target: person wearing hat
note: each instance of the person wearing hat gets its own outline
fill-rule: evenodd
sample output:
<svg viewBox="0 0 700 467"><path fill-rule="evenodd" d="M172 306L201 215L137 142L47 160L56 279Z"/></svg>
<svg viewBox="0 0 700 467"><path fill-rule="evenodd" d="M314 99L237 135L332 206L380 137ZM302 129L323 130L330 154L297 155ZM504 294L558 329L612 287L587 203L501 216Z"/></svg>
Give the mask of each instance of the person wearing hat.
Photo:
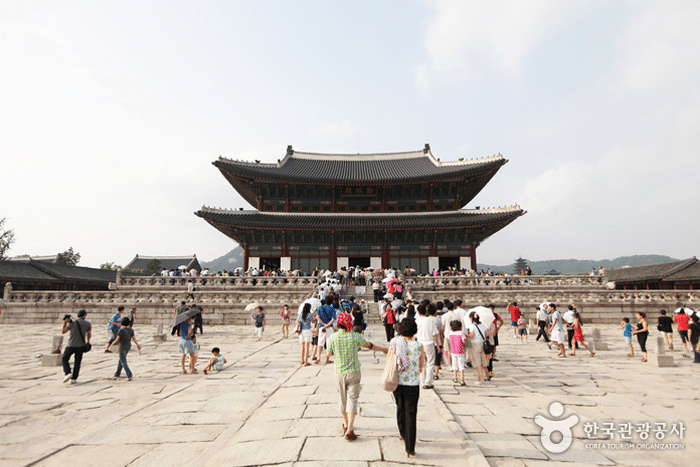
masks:
<svg viewBox="0 0 700 467"><path fill-rule="evenodd" d="M339 330L330 337L327 349L328 355L334 355L336 382L340 397L340 409L343 420L342 427L347 441L354 441L358 437L354 432L354 420L358 410L358 400L361 388L361 371L358 352L361 347L387 354L388 349L366 341L359 333L352 332L353 320L349 312L341 312L336 319Z"/></svg>
<svg viewBox="0 0 700 467"><path fill-rule="evenodd" d="M70 381L70 384L75 384L79 375L82 358L84 351L84 344L89 344L91 337L91 323L86 320L87 313L85 309L78 311L78 320L73 321L69 315L65 315L61 332L63 334L70 332L68 343L64 351L62 359L62 363L64 374L63 383ZM69 362L69 358L74 354L74 365L72 371Z"/></svg>

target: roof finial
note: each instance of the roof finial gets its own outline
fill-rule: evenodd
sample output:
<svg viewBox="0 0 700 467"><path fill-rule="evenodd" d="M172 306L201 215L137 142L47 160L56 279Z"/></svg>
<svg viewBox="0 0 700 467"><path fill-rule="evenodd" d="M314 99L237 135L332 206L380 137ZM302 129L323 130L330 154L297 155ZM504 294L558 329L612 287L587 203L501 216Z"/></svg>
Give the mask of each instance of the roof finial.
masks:
<svg viewBox="0 0 700 467"><path fill-rule="evenodd" d="M426 155L430 150L430 145L427 143L425 143L425 146L423 151Z"/></svg>
<svg viewBox="0 0 700 467"><path fill-rule="evenodd" d="M287 148L287 153L285 153L289 156L293 154L294 152L292 145L288 145Z"/></svg>

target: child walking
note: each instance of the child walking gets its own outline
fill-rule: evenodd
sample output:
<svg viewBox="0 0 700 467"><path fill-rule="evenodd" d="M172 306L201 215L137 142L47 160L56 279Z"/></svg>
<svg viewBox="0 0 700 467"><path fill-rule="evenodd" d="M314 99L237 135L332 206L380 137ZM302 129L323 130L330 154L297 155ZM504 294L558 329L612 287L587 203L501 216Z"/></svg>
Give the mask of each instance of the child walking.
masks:
<svg viewBox="0 0 700 467"><path fill-rule="evenodd" d="M528 333L523 313L521 312L518 317L517 324L519 332L520 340L521 344L528 344Z"/></svg>
<svg viewBox="0 0 700 467"><path fill-rule="evenodd" d="M451 333L449 335L449 341L451 357L451 361L454 375L453 382L458 383L457 375L459 370L461 379L460 386L466 386L464 375L465 359L465 347L466 337L462 330L462 324L460 320L454 320L450 322Z"/></svg>
<svg viewBox="0 0 700 467"><path fill-rule="evenodd" d="M113 345L119 343L119 361L117 370L114 376L115 379L120 377L122 369L123 368L129 381L133 380L133 375L127 363L127 355L131 348L132 339L140 351L141 347L136 340L134 332L131 326L130 318L123 318L121 322L121 327L113 343L107 345L107 351Z"/></svg>
<svg viewBox="0 0 700 467"><path fill-rule="evenodd" d="M592 357L596 354L591 349L584 341L584 337L582 331L582 320L578 311L574 311L574 322L572 326L574 330L574 334L573 339L575 342L579 343L584 347L590 352L590 356ZM571 355L575 357L576 353L577 347L573 346Z"/></svg>
<svg viewBox="0 0 700 467"><path fill-rule="evenodd" d="M218 347L214 347L211 352L212 352L213 356L209 361L206 367L204 368L203 372L205 375L209 373L207 372L213 370L218 372L222 370L225 363L227 363L226 359L220 354L220 350Z"/></svg>
<svg viewBox="0 0 700 467"><path fill-rule="evenodd" d="M630 319L628 317L624 317L621 323L620 328L623 332L624 337L627 345L628 345L629 351L628 357L634 357L634 352L632 344L632 333L633 329L630 323Z"/></svg>
<svg viewBox="0 0 700 467"><path fill-rule="evenodd" d="M196 366L197 361L200 348L200 343L197 341L196 334L193 334L192 339L192 343L194 347L194 365Z"/></svg>

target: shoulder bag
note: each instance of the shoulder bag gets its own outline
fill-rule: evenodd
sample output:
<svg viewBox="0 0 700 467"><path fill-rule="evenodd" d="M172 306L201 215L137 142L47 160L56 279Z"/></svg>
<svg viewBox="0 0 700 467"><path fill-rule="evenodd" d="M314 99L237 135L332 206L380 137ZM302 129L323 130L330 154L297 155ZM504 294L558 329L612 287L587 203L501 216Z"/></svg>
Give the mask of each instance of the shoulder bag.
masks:
<svg viewBox="0 0 700 467"><path fill-rule="evenodd" d="M80 348L83 353L88 353L91 349L91 344L86 342L85 343L85 338L82 331L79 320L76 320L75 323L78 328L79 332L84 343L83 344Z"/></svg>
<svg viewBox="0 0 700 467"><path fill-rule="evenodd" d="M492 353L493 351L493 347L490 342L484 335L481 331L478 325L476 325L476 327L479 332L479 333L484 340L483 345L483 349L485 354L488 355Z"/></svg>
<svg viewBox="0 0 700 467"><path fill-rule="evenodd" d="M392 392L396 390L398 386L399 379L396 356L395 353L390 351L387 355L385 367L381 376L381 385L384 390L388 392Z"/></svg>

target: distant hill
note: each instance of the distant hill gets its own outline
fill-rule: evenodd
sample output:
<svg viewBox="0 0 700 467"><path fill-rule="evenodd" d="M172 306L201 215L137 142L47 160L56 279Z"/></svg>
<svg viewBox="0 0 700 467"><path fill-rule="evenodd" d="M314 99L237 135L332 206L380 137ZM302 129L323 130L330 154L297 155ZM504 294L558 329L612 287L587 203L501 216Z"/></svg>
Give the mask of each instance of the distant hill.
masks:
<svg viewBox="0 0 700 467"><path fill-rule="evenodd" d="M636 255L632 256L625 256L610 260L581 260L571 259L539 261L530 261L525 259L535 275L539 275L547 273L554 270L561 274L580 274L590 272L591 268L597 269L601 266L605 269L618 269L626 266L630 267L664 263L678 261L677 259L662 255ZM488 270L488 268L495 272L502 272L513 273L515 261L507 265L498 265L478 264L478 269Z"/></svg>
<svg viewBox="0 0 700 467"><path fill-rule="evenodd" d="M212 272L225 271L223 270L231 271L243 266L243 249L239 246L236 247L224 255L210 262L201 262L202 266L207 266Z"/></svg>
<svg viewBox="0 0 700 467"><path fill-rule="evenodd" d="M679 260L663 255L635 255L620 257L610 260L582 260L570 259L562 260L530 261L525 259L532 270L533 274L540 275L554 270L561 274L575 274L588 273L593 267L597 269L601 266L606 269L618 269L626 266L630 267L665 263ZM212 271L234 270L235 268L243 266L243 250L239 245L226 254L210 262L201 261L202 265L207 267ZM502 272L513 273L515 261L508 265L500 265L478 264L478 270L491 268L493 272Z"/></svg>

